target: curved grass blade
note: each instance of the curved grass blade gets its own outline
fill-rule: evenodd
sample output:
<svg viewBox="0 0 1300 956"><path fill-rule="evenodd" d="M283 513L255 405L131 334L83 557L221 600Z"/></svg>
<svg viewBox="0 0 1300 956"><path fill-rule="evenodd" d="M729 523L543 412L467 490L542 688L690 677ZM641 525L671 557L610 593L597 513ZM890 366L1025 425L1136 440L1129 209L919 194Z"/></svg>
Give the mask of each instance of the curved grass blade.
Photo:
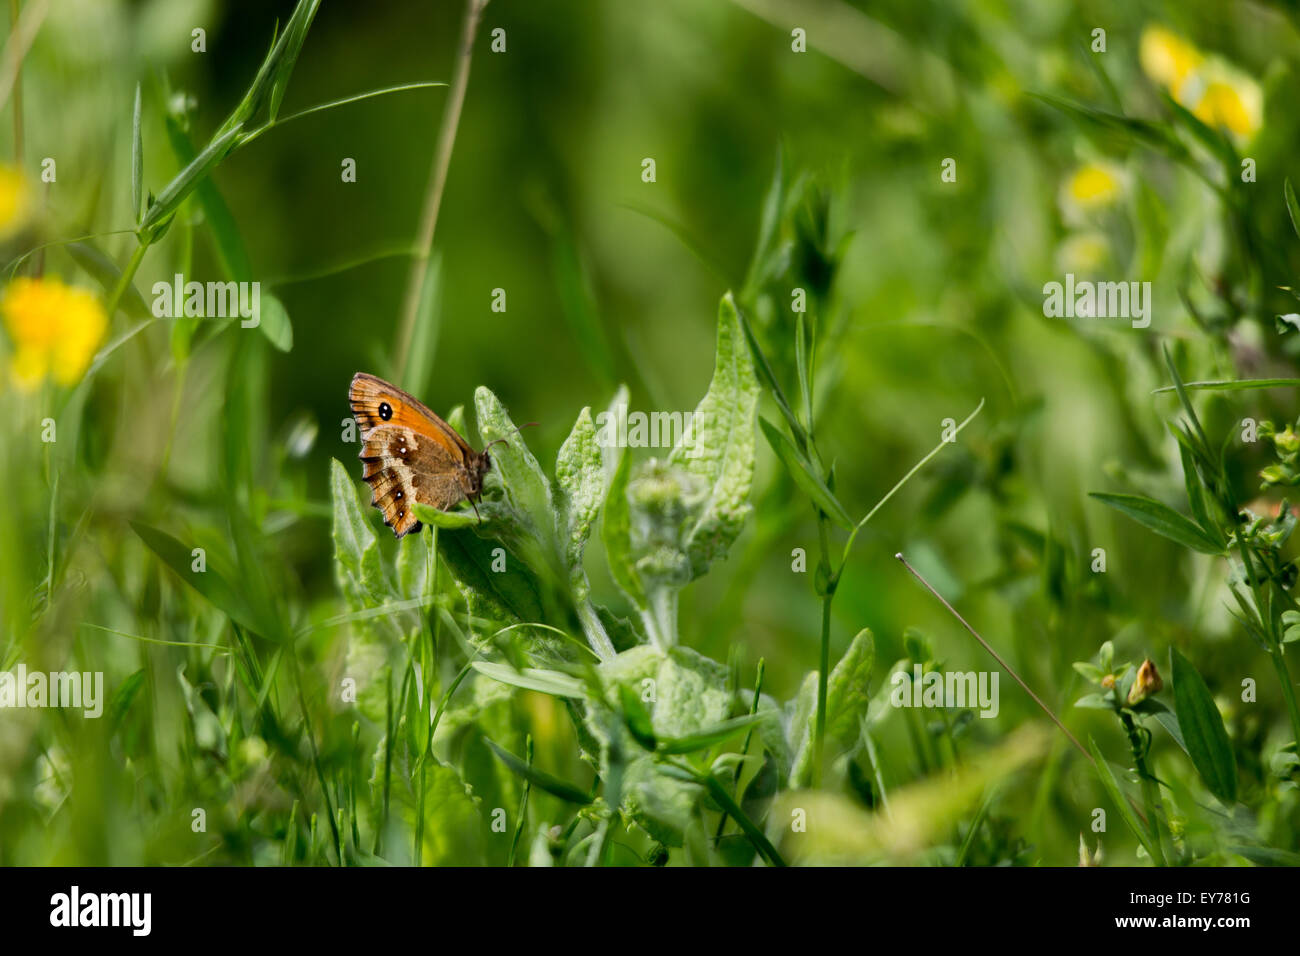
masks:
<svg viewBox="0 0 1300 956"><path fill-rule="evenodd" d="M269 638L275 638L275 631L262 625L235 589L211 566L201 572L192 571L192 550L172 536L158 529L136 522L131 522L130 526L141 539L168 567L214 606L244 628Z"/></svg>
<svg viewBox="0 0 1300 956"><path fill-rule="evenodd" d="M672 738L659 738L656 748L659 753L672 755L685 754L710 748L767 719L767 715L751 714L727 720L693 734Z"/></svg>
<svg viewBox="0 0 1300 956"><path fill-rule="evenodd" d="M1297 198L1289 177L1286 177L1284 184L1284 193L1285 201L1289 217L1294 229L1298 236L1300 236L1300 203L1297 202Z"/></svg>
<svg viewBox="0 0 1300 956"><path fill-rule="evenodd" d="M1295 387L1300 386L1300 378L1270 378L1266 379L1228 380L1213 380L1182 383L1185 390L1201 390L1234 391L1283 387ZM1176 386L1171 385L1157 388L1151 391L1153 395L1177 390Z"/></svg>
<svg viewBox="0 0 1300 956"><path fill-rule="evenodd" d="M537 769L503 748L489 738L483 737L484 741L500 761L508 768L531 784L563 800L582 806L589 805L593 801L590 795L569 783Z"/></svg>
<svg viewBox="0 0 1300 956"><path fill-rule="evenodd" d="M564 698L582 699L586 697L583 681L558 671L533 668L525 668L517 670L507 665L489 662L475 661L472 668L486 676L505 684Z"/></svg>

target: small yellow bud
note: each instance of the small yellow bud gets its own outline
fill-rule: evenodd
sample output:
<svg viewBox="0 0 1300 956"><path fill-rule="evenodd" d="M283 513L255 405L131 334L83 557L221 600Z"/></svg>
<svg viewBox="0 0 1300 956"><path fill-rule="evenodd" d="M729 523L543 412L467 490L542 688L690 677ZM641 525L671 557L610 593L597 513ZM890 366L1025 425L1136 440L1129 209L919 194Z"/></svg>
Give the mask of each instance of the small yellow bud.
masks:
<svg viewBox="0 0 1300 956"><path fill-rule="evenodd" d="M1163 682L1159 675L1153 662L1148 658L1142 662L1128 696L1128 704L1131 706L1139 703L1150 695L1159 692L1163 686Z"/></svg>
<svg viewBox="0 0 1300 956"><path fill-rule="evenodd" d="M1102 688L1106 690L1110 690L1114 688L1115 684L1115 676L1112 674L1106 674L1101 681Z"/></svg>

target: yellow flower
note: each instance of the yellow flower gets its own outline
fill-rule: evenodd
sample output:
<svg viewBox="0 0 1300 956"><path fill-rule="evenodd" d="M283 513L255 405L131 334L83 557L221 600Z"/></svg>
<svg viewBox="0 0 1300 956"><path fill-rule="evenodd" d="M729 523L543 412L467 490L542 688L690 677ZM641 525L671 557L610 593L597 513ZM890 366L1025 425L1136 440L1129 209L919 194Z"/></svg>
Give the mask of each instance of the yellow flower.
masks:
<svg viewBox="0 0 1300 956"><path fill-rule="evenodd" d="M107 330L108 320L104 308L96 296L87 290L66 285L58 279L35 279L23 277L14 280L7 286L0 308L14 347L9 368L16 385L23 391L34 389L48 376L52 376L60 385L72 385L83 376Z"/></svg>
<svg viewBox="0 0 1300 956"><path fill-rule="evenodd" d="M1239 144L1249 141L1262 127L1262 90L1254 80L1220 62L1210 62L1188 85L1188 95L1195 97L1194 104L1189 106L1197 117L1213 128L1225 129Z"/></svg>
<svg viewBox="0 0 1300 956"><path fill-rule="evenodd" d="M1204 57L1195 46L1163 27L1149 26L1143 31L1140 41L1139 57L1143 69L1151 79L1168 90L1177 99L1184 83L1203 63Z"/></svg>
<svg viewBox="0 0 1300 956"><path fill-rule="evenodd" d="M1141 37L1139 58L1143 69L1151 79L1168 91L1172 97L1209 126L1227 131L1239 145L1249 141L1262 127L1263 96L1259 84L1218 57L1206 57L1192 44L1162 27L1146 27Z"/></svg>
<svg viewBox="0 0 1300 956"><path fill-rule="evenodd" d="M1127 190L1127 182L1124 170L1108 162L1087 162L1073 172L1062 184L1059 196L1060 205L1067 221L1076 225L1085 222L1093 212L1113 205Z"/></svg>
<svg viewBox="0 0 1300 956"><path fill-rule="evenodd" d="M20 169L11 165L0 163L0 239L6 238L19 230L27 221L30 210L30 192L27 180Z"/></svg>

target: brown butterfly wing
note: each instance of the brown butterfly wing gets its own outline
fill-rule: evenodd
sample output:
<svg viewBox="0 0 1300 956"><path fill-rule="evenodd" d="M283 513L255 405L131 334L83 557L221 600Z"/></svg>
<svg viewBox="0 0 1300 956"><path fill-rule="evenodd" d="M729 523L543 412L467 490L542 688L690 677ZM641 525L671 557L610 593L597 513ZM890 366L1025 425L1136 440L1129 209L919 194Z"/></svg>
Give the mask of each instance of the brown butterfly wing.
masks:
<svg viewBox="0 0 1300 956"><path fill-rule="evenodd" d="M412 396L374 376L359 372L353 379L349 397L354 414L361 428L363 476L372 489L372 503L379 508L385 521L399 538L421 526L410 506L416 502L447 511L469 495L477 494L486 459L474 451L449 425Z"/></svg>
<svg viewBox="0 0 1300 956"><path fill-rule="evenodd" d="M461 476L466 474L465 469L446 447L429 436L403 426L384 425L370 430L364 439L360 457L363 462L363 476L372 489L372 503L381 510L385 522L399 537L420 526L410 506L416 502L447 511L467 496Z"/></svg>

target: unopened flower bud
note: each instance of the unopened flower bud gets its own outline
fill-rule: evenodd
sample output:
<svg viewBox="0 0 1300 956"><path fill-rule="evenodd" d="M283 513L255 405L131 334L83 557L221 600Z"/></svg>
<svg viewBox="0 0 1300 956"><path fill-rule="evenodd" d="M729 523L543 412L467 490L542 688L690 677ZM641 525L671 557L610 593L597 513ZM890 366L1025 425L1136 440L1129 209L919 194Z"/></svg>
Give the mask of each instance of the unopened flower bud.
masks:
<svg viewBox="0 0 1300 956"><path fill-rule="evenodd" d="M1160 691L1163 686L1163 682L1159 675L1153 662L1148 657L1141 665L1128 695L1127 701L1130 706L1138 704L1147 697Z"/></svg>

